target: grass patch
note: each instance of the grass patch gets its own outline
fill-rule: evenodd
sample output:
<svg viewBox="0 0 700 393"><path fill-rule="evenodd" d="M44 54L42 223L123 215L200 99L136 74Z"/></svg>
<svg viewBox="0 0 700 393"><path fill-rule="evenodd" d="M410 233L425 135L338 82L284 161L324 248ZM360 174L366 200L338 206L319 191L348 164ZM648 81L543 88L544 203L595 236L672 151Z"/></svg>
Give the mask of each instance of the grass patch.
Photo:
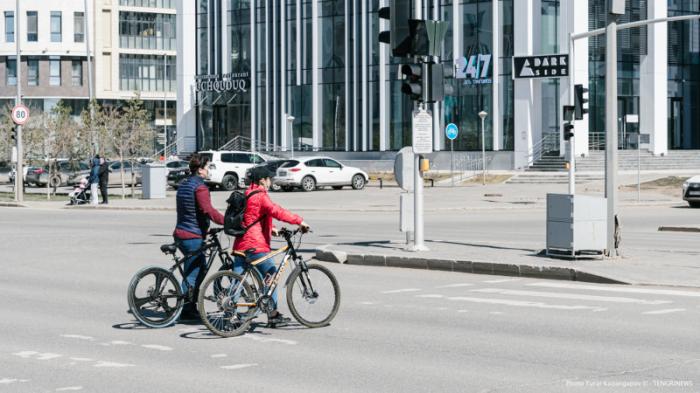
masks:
<svg viewBox="0 0 700 393"><path fill-rule="evenodd" d="M641 189L645 189L647 190L652 189L667 188L671 188L680 189L682 185L689 177L669 176L649 181L643 182L640 185ZM629 184L624 187L627 188L632 188L636 189L637 185L635 184Z"/></svg>
<svg viewBox="0 0 700 393"><path fill-rule="evenodd" d="M499 184L503 183L508 180L512 177L512 175L504 174L491 175L487 174L486 177L486 184ZM483 181L481 173L459 184L463 185L467 185L482 184Z"/></svg>

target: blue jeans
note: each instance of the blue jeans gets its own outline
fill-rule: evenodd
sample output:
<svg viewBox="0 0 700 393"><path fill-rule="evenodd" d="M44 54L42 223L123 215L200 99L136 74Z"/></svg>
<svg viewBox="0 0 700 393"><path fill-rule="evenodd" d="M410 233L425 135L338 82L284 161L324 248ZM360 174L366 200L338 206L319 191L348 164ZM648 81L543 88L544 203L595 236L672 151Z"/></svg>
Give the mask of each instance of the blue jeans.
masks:
<svg viewBox="0 0 700 393"><path fill-rule="evenodd" d="M240 275L243 273L245 267L247 267L249 263L265 256L268 253L255 253L251 254L246 254L246 258L236 255L234 259L233 272ZM264 281L267 275L273 276L276 272L276 267L272 258L270 258L256 265L255 268L259 276L263 281L264 288L267 290L267 286ZM272 309L277 310L277 287L272 295Z"/></svg>
<svg viewBox="0 0 700 393"><path fill-rule="evenodd" d="M193 288L194 303L196 301L198 294L199 287L204 277L204 267L206 263L206 259L203 252L199 252L185 260L183 269L184 275L181 287L183 294L187 293L188 288ZM196 239L179 240L179 248L182 253L186 254L190 254L195 252L201 248L204 240L200 238L195 238Z"/></svg>

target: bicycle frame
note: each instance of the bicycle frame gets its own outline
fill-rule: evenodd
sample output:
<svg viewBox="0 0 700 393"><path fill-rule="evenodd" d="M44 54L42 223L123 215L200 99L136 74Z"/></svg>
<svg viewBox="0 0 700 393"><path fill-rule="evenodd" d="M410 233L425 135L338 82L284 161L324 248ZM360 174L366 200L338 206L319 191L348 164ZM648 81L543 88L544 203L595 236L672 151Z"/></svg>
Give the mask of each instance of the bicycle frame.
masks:
<svg viewBox="0 0 700 393"><path fill-rule="evenodd" d="M202 267L204 276L206 275L213 264L215 258L217 254L223 266L224 264L225 266L227 257L230 259L230 255L228 253L222 246L217 235L213 233L208 241L207 239L197 251L179 257L174 254L173 257L175 263L169 270L172 274L177 268L182 278L182 283L184 283L187 289L186 293L183 293L182 298L188 298L192 296L191 291L193 288L186 279L184 272L184 262L188 259L196 256L200 253L210 251L207 259L205 265Z"/></svg>

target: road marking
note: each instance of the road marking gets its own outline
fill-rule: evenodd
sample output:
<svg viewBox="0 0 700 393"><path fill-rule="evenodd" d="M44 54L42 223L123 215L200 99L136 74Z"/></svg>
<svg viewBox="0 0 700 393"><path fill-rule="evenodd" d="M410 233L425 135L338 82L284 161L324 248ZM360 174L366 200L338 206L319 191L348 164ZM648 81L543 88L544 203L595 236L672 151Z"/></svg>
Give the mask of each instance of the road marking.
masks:
<svg viewBox="0 0 700 393"><path fill-rule="evenodd" d="M272 338L259 337L251 334L248 334L241 336L238 338L252 339L250 340L266 343L266 342L279 343L290 345L297 345L298 343L297 341L291 340Z"/></svg>
<svg viewBox="0 0 700 393"><path fill-rule="evenodd" d="M574 310L580 310L603 311L608 310L605 308L580 305L555 305L538 302L522 301L503 299L484 298L466 297L448 297L447 299L455 301L464 301L476 303L499 304L508 306L523 307L529 307L547 309Z"/></svg>
<svg viewBox="0 0 700 393"><path fill-rule="evenodd" d="M241 369L258 366L258 364L257 363L253 363L251 364L238 364L234 365L222 366L219 368L230 370L236 370Z"/></svg>
<svg viewBox="0 0 700 393"><path fill-rule="evenodd" d="M211 358L222 358L227 357L227 354L215 354L211 355Z"/></svg>
<svg viewBox="0 0 700 393"><path fill-rule="evenodd" d="M678 308L676 309L667 309L657 310L644 312L641 314L654 315L667 314L669 313L686 311L686 309L684 308Z"/></svg>
<svg viewBox="0 0 700 393"><path fill-rule="evenodd" d="M70 357L69 359L74 361L85 362L89 362L94 361L94 360L90 358L74 357Z"/></svg>
<svg viewBox="0 0 700 393"><path fill-rule="evenodd" d="M359 304L364 305L374 305L377 303L366 301L362 301L364 302L360 302Z"/></svg>
<svg viewBox="0 0 700 393"><path fill-rule="evenodd" d="M174 349L173 348L165 346L152 344L147 344L145 345L141 345L141 347L149 349L152 349L162 351L171 351Z"/></svg>
<svg viewBox="0 0 700 393"><path fill-rule="evenodd" d="M407 288L403 289L391 290L380 292L383 294L394 294L398 293L415 292L421 291L421 289L413 288Z"/></svg>
<svg viewBox="0 0 700 393"><path fill-rule="evenodd" d="M493 293L505 295L520 296L527 296L551 298L566 299L609 302L624 303L631 303L651 305L656 305L672 303L671 301L653 300L647 300L623 297L613 297L567 293L547 292L520 290L510 290L494 288L473 289L471 292L488 293Z"/></svg>
<svg viewBox="0 0 700 393"><path fill-rule="evenodd" d="M61 335L61 337L68 338L83 340L92 341L94 340L94 337L82 335L74 334L63 334L65 335Z"/></svg>
<svg viewBox="0 0 700 393"><path fill-rule="evenodd" d="M486 283L491 283L493 284L498 283L502 283L519 281L522 279L515 278L511 278L509 279L502 279L486 280L481 282Z"/></svg>
<svg viewBox="0 0 700 393"><path fill-rule="evenodd" d="M18 356L24 358L29 358L34 355L39 353L35 351L23 351L21 352L15 353L12 355Z"/></svg>
<svg viewBox="0 0 700 393"><path fill-rule="evenodd" d="M56 391L78 391L83 389L83 387L81 386L71 386L69 387L57 388Z"/></svg>
<svg viewBox="0 0 700 393"><path fill-rule="evenodd" d="M456 311L459 313L467 313L470 311L465 309L461 309Z"/></svg>
<svg viewBox="0 0 700 393"><path fill-rule="evenodd" d="M434 287L437 289L452 288L465 287L469 286L473 286L473 284L467 283L456 283L458 284L441 285L443 286Z"/></svg>
<svg viewBox="0 0 700 393"><path fill-rule="evenodd" d="M119 368L132 367L135 365L129 364L112 362L102 361L98 361L98 363L94 365L94 367L107 368Z"/></svg>
<svg viewBox="0 0 700 393"><path fill-rule="evenodd" d="M125 341L117 340L115 340L110 342L111 345L134 345L133 343Z"/></svg>
<svg viewBox="0 0 700 393"><path fill-rule="evenodd" d="M417 295L414 297L421 298L442 298L445 296L438 294L425 294L423 295Z"/></svg>
<svg viewBox="0 0 700 393"><path fill-rule="evenodd" d="M505 313L497 311L496 311L493 311L489 312L489 314L494 315L501 315Z"/></svg>
<svg viewBox="0 0 700 393"><path fill-rule="evenodd" d="M50 360L62 357L62 355L53 353L41 353L36 356L37 361L38 360Z"/></svg>
<svg viewBox="0 0 700 393"><path fill-rule="evenodd" d="M580 284L558 283L552 283L542 282L540 283L536 283L526 284L529 286L533 286L553 288L560 288L575 289L599 291L603 291L627 293L653 294L660 295L678 296L691 297L700 297L700 292L673 290L650 289L618 287L614 286L601 286Z"/></svg>

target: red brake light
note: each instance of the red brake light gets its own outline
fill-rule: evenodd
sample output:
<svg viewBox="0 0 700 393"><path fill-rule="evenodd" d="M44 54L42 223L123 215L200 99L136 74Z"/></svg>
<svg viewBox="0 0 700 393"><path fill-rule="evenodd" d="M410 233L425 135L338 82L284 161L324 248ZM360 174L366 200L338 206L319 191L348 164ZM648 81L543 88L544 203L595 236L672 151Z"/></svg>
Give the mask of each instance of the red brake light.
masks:
<svg viewBox="0 0 700 393"><path fill-rule="evenodd" d="M38 168L34 171L35 173L36 174L42 174L44 172L43 168Z"/></svg>
<svg viewBox="0 0 700 393"><path fill-rule="evenodd" d="M298 168L292 168L291 167L290 172L298 172L302 169Z"/></svg>

